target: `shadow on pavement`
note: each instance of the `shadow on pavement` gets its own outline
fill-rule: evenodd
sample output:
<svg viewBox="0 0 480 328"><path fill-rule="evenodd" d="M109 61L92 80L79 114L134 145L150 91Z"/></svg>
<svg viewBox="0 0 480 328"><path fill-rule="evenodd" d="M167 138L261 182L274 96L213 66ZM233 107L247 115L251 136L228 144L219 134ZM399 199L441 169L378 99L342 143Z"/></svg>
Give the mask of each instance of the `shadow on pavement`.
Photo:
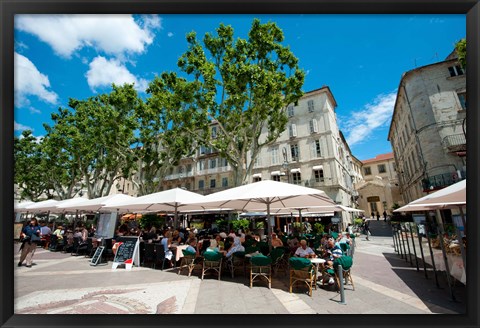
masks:
<svg viewBox="0 0 480 328"><path fill-rule="evenodd" d="M454 281L453 290L455 301L452 300L447 281L446 272L437 271L437 276L440 287L437 287L433 270L431 266L427 265L427 272L428 280L425 276L425 272L420 258L419 261L419 270L417 272L415 260L412 256L413 266L399 255L394 253L383 253L386 260L391 264L392 270L418 297L433 313L458 313L462 314L466 313L466 303L467 297L466 290L466 286L456 280L452 276L452 281Z"/></svg>

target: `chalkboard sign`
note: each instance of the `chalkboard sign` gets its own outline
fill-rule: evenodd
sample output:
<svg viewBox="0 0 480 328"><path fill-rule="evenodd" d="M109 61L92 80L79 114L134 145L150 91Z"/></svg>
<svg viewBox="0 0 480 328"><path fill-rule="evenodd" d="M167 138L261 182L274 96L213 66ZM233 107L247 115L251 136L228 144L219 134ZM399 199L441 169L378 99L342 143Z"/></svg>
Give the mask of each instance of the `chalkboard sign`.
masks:
<svg viewBox="0 0 480 328"><path fill-rule="evenodd" d="M99 246L94 254L94 255L91 260L90 265L95 266L96 266L101 258L101 256L105 247L103 246Z"/></svg>
<svg viewBox="0 0 480 328"><path fill-rule="evenodd" d="M118 265L123 264L128 260L132 260L138 267L139 263L139 237L120 237L115 240L120 243L122 243L118 246L113 263L112 269L115 269Z"/></svg>

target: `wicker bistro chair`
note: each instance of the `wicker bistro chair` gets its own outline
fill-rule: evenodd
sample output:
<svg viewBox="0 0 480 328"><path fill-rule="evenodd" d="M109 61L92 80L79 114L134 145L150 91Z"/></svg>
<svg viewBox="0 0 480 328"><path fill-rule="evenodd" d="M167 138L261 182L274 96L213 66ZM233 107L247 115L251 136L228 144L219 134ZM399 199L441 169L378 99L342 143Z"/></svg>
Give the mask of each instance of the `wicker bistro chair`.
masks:
<svg viewBox="0 0 480 328"><path fill-rule="evenodd" d="M221 278L221 274L222 264L223 254L215 251L206 251L203 253L202 270L202 275L201 279L203 280L204 276L207 271L213 271L217 272L219 281Z"/></svg>
<svg viewBox="0 0 480 328"><path fill-rule="evenodd" d="M154 265L155 263L155 244L151 243L145 243L144 246L144 251L142 261L142 266L146 266L146 264L149 264Z"/></svg>
<svg viewBox="0 0 480 328"><path fill-rule="evenodd" d="M258 278L264 277L268 282L268 286L271 290L272 270L271 263L272 265L272 260L269 256L261 255L251 256L250 263L251 261L250 270L250 288L252 288L254 281Z"/></svg>
<svg viewBox="0 0 480 328"><path fill-rule="evenodd" d="M183 268L188 268L188 276L190 277L195 267L201 265L201 257L197 257L195 252L192 252L184 249L183 251L182 249L183 256L180 261L180 265L179 267L178 274L180 274Z"/></svg>
<svg viewBox="0 0 480 328"><path fill-rule="evenodd" d="M246 271L245 270L245 252L243 252L239 251L232 254L226 261L226 266L234 279L235 270L242 269L242 270L245 276Z"/></svg>
<svg viewBox="0 0 480 328"><path fill-rule="evenodd" d="M271 250L270 256L272 260L272 265L273 273L275 274L280 270L278 269L283 269L286 273L287 269L286 268L288 263L286 263L285 258L285 249L282 247L278 247Z"/></svg>
<svg viewBox="0 0 480 328"><path fill-rule="evenodd" d="M305 283L309 290L309 296L312 297L312 289L314 288L316 289L315 281L316 281L315 273L315 269L313 265L309 259L297 257L292 257L289 259L290 271L290 293L292 293L292 288L296 283L301 282Z"/></svg>
<svg viewBox="0 0 480 328"><path fill-rule="evenodd" d="M355 290L354 288L354 284L353 279L351 273L351 268L353 264L353 260L352 257L348 256L343 256L334 260L334 262L333 262L336 285L338 292L340 289L340 282L338 274L338 266L341 265L342 267L342 273L344 280L344 285L347 285L349 281L352 285L352 289Z"/></svg>

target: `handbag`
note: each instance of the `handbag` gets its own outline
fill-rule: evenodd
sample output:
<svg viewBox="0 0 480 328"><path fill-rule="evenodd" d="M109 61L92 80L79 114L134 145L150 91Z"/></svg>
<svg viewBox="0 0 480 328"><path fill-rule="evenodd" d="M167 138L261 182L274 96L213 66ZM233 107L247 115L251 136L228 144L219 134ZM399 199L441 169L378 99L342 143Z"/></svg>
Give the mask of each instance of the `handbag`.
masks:
<svg viewBox="0 0 480 328"><path fill-rule="evenodd" d="M31 242L39 242L41 241L41 237L39 236L35 233L34 232L31 236Z"/></svg>

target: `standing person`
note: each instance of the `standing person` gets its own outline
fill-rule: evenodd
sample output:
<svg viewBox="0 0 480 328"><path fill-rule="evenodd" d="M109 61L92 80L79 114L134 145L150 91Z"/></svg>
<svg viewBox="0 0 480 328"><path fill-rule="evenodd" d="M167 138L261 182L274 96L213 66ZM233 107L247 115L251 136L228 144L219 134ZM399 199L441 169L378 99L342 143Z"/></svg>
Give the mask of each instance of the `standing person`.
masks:
<svg viewBox="0 0 480 328"><path fill-rule="evenodd" d="M52 233L51 229L47 226L45 221L41 221L40 223L41 235L44 241L44 248L47 250L50 242L50 237Z"/></svg>
<svg viewBox="0 0 480 328"><path fill-rule="evenodd" d="M370 232L369 225L369 221L365 220L364 226L364 230L366 235L366 240L369 241L369 237L371 233Z"/></svg>
<svg viewBox="0 0 480 328"><path fill-rule="evenodd" d="M377 221L379 221L380 215L378 211L376 213L376 217Z"/></svg>
<svg viewBox="0 0 480 328"><path fill-rule="evenodd" d="M383 213L384 221L386 221L387 217L387 213L385 210Z"/></svg>
<svg viewBox="0 0 480 328"><path fill-rule="evenodd" d="M23 262L26 258L26 267L31 267L32 263L32 259L36 249L37 245L41 240L40 233L41 235L41 230L39 226L36 218L32 218L29 223L22 231L23 242L20 248L22 251L20 259L18 263L19 268Z"/></svg>
<svg viewBox="0 0 480 328"><path fill-rule="evenodd" d="M371 215L371 219L374 219L375 218L375 214L372 210Z"/></svg>

